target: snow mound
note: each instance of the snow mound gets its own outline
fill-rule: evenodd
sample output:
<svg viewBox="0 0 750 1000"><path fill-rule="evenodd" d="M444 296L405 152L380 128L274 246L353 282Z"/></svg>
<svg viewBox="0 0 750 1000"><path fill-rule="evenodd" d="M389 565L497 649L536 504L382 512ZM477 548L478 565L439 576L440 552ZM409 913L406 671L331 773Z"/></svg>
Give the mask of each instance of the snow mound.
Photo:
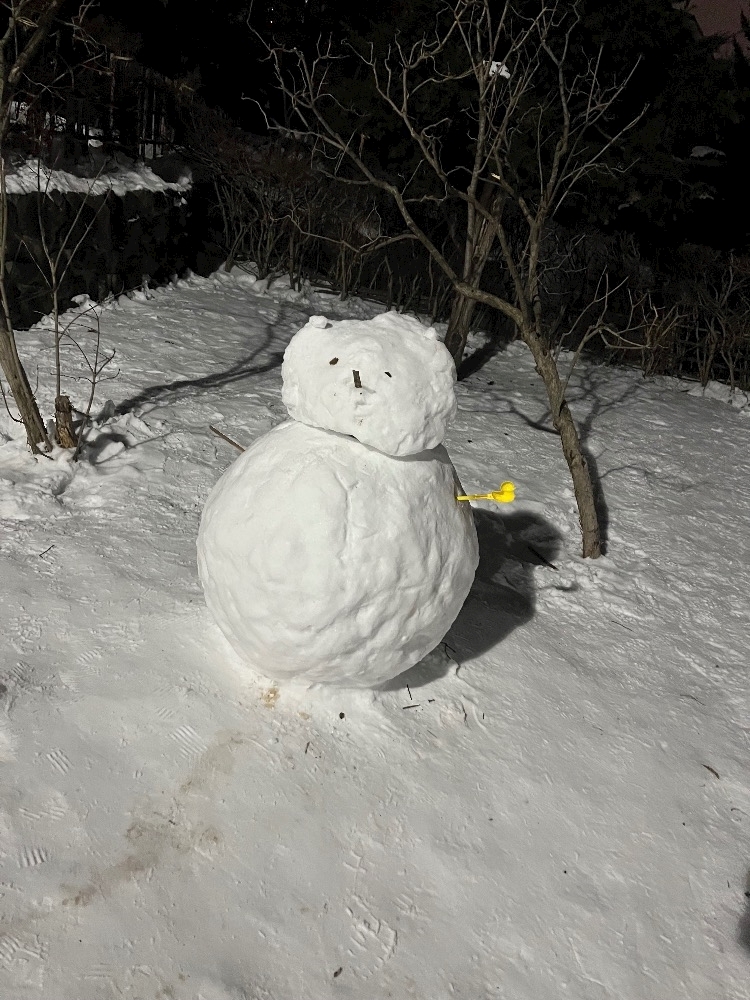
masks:
<svg viewBox="0 0 750 1000"><path fill-rule="evenodd" d="M425 328L417 319L389 311L370 320L344 320L332 323L316 315L292 339L284 355L282 399L291 417L305 424L346 434L390 456L413 455L441 444L456 410L454 389L455 369L451 356L432 328Z"/></svg>
<svg viewBox="0 0 750 1000"><path fill-rule="evenodd" d="M750 395L742 390L731 387L727 384L711 380L705 386L701 384L688 384L687 395L714 400L727 404L736 410L745 413L750 412Z"/></svg>
<svg viewBox="0 0 750 1000"><path fill-rule="evenodd" d="M402 459L390 457L347 437L290 420L258 439L220 479L205 505L198 541L199 571L209 609L224 635L253 670L268 677L364 687L384 682L417 663L439 643L455 619L471 587L478 559L477 537L470 508L455 501L455 472L444 447Z"/></svg>

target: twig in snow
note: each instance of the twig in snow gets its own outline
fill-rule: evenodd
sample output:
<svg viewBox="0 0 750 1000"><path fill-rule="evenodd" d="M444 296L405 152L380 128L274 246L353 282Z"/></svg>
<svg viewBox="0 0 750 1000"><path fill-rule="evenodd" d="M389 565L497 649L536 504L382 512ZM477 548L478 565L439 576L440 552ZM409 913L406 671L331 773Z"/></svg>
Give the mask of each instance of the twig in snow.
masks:
<svg viewBox="0 0 750 1000"><path fill-rule="evenodd" d="M610 620L612 623L617 624L624 629L628 631L633 632L633 629L632 629L620 622L616 620Z"/></svg>
<svg viewBox="0 0 750 1000"><path fill-rule="evenodd" d="M43 556L53 548L55 547L55 543L50 544L46 549L39 553L38 552L38 557L42 557Z"/></svg>
<svg viewBox="0 0 750 1000"><path fill-rule="evenodd" d="M240 452L244 452L245 448L222 432L212 425L209 425L209 429L215 434L234 447Z"/></svg>
<svg viewBox="0 0 750 1000"><path fill-rule="evenodd" d="M700 699L693 695L685 693L680 693L678 696L682 698L686 698L694 701L701 705L705 705L705 702L700 700Z"/></svg>
<svg viewBox="0 0 750 1000"><path fill-rule="evenodd" d="M527 543L527 548L543 562L547 566L553 570L558 571L558 567L550 561L540 552L533 546Z"/></svg>
<svg viewBox="0 0 750 1000"><path fill-rule="evenodd" d="M401 707L403 711L404 710L411 709L413 708L420 707L420 703L412 703Z"/></svg>
<svg viewBox="0 0 750 1000"><path fill-rule="evenodd" d="M712 767L708 765L703 764L702 766L712 774L718 779L720 780L720 776L718 772Z"/></svg>

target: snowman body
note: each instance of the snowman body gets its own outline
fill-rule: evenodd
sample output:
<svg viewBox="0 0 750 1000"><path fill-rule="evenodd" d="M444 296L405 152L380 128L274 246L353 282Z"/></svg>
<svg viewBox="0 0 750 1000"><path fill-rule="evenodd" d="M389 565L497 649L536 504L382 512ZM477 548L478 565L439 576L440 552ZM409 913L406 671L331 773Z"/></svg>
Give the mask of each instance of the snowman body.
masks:
<svg viewBox="0 0 750 1000"><path fill-rule="evenodd" d="M284 400L293 418L259 438L222 476L205 505L198 541L199 570L209 609L226 638L253 670L270 678L371 687L390 679L418 662L440 642L459 611L471 587L479 555L471 508L456 501L456 474L441 441L455 408L453 364L446 349L416 321L386 313L375 321L331 324L315 316L291 342L283 361Z"/></svg>

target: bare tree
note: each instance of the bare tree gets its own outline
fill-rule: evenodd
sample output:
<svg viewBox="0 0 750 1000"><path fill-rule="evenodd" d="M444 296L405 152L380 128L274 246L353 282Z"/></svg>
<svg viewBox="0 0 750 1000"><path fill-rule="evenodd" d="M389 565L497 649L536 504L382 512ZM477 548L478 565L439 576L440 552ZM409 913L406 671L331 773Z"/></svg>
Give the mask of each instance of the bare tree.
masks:
<svg viewBox="0 0 750 1000"><path fill-rule="evenodd" d="M4 142L9 125L12 105L65 0L7 0L2 6L7 10L7 24L0 40L0 298L2 302L0 313L0 364L26 430L29 446L38 453L40 444L45 451L50 449L50 442L25 370L19 356L11 318L5 283L8 212L4 157Z"/></svg>
<svg viewBox="0 0 750 1000"><path fill-rule="evenodd" d="M69 340L81 351L80 345L69 335L70 323L62 322L63 291L68 272L83 244L88 238L102 211L107 208L108 191L106 185L99 184L102 168L88 182L87 188L77 199L78 205L67 225L55 232L50 217L61 212L61 206L54 198L52 170L43 168L41 159L37 159L37 186L36 199L38 232L35 239L26 234L22 241L30 258L36 266L50 293L54 341L55 401L55 436L58 444L65 448L77 448L78 441L72 422L72 411L70 399L62 390L63 371L61 349L64 341ZM97 335L97 355L100 353Z"/></svg>
<svg viewBox="0 0 750 1000"><path fill-rule="evenodd" d="M43 126L46 121L55 122L54 98L60 96L60 91L71 86L77 72L84 68L96 68L104 51L87 32L86 25L94 0L84 0L69 6L75 11L69 21L61 18L67 0L0 0L0 137L0 317L0 366L8 382L32 451L49 450L51 443L18 351L6 286L8 237L8 194L6 184L5 159L8 134L14 105L24 105L27 122L36 121ZM74 66L61 53L63 46L48 43L49 36L55 30L58 42L63 28L81 56L80 65ZM42 156L43 141L37 142L37 158Z"/></svg>
<svg viewBox="0 0 750 1000"><path fill-rule="evenodd" d="M451 282L455 295L446 343L458 364L463 353L472 312L478 302L497 310L512 323L531 352L547 392L552 422L558 433L573 482L582 531L584 557L599 557L602 547L595 494L580 438L565 396L565 385L548 341L541 280L543 238L557 209L597 171L633 121L611 131L611 114L629 79L604 81L599 51L584 56L576 45L582 14L578 0L533 0L524 4L486 0L456 0L436 18L434 31L409 45L396 36L385 53L349 48L348 56L368 79L381 102L411 142L418 164L406 178L383 172L361 133L361 112L347 105L338 86L342 53L323 41L314 55L266 42L286 106L294 110L294 133L310 142L327 163L327 173L345 183L370 185L390 195L407 227ZM464 206L463 251L460 261L446 256L423 221L429 203ZM457 131L445 109L447 93L460 94L468 157L457 157L454 142ZM507 295L482 288L483 271L492 254L501 261L507 275Z"/></svg>
<svg viewBox="0 0 750 1000"><path fill-rule="evenodd" d="M729 382L732 391L739 387L748 388L750 361L750 260L731 254L721 268L708 268L683 299L684 324L690 331L680 339L694 346L694 363L701 384L705 387L712 378L721 378Z"/></svg>
<svg viewBox="0 0 750 1000"><path fill-rule="evenodd" d="M73 459L78 461L91 421L91 411L98 386L103 381L113 380L119 376L119 370L105 374L115 357L115 349L108 351L102 348L100 322L101 306L97 304L90 304L66 323L62 334L78 351L86 371L82 378L90 384L85 409L79 412L81 419L76 438ZM84 344L85 334L91 335ZM58 398L67 399L66 395Z"/></svg>

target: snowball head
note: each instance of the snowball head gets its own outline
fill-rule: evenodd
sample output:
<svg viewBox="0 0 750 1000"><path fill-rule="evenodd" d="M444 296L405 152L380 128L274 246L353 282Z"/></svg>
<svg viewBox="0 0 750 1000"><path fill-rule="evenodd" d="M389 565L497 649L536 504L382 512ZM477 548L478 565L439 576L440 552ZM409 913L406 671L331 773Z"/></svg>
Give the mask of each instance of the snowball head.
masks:
<svg viewBox="0 0 750 1000"><path fill-rule="evenodd" d="M291 417L306 424L351 435L361 442L393 456L413 455L441 444L455 412L455 367L449 351L438 340L434 329L425 327L416 319L390 311L368 321L347 320L332 322L316 315L293 337L285 353L282 369L283 389L282 398Z"/></svg>
<svg viewBox="0 0 750 1000"><path fill-rule="evenodd" d="M227 639L252 670L269 678L362 687L380 684L414 665L440 642L457 615L471 587L478 560L476 531L470 506L456 501L456 474L445 449L441 447L411 457L393 458L343 435L290 420L258 439L223 475L206 502L198 539L199 571L209 609Z"/></svg>

